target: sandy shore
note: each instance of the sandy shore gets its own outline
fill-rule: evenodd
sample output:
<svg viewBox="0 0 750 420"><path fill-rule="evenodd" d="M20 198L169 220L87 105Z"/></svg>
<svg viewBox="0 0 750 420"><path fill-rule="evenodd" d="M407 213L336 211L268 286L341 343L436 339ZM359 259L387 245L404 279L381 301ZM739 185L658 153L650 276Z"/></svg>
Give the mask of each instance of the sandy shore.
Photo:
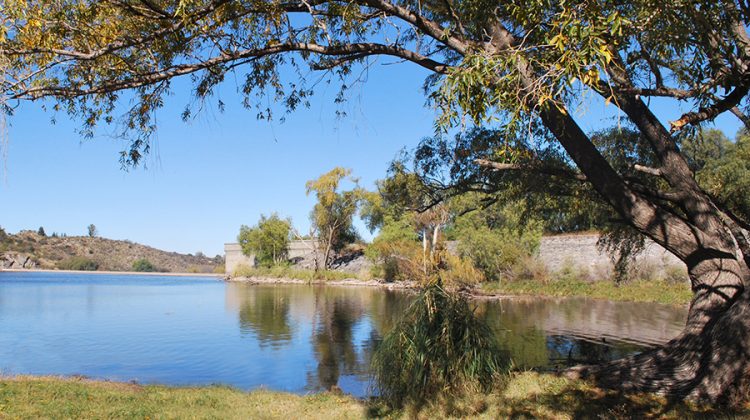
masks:
<svg viewBox="0 0 750 420"><path fill-rule="evenodd" d="M0 269L0 273L6 272L29 273L62 273L85 274L100 274L123 275L155 276L191 277L196 277L223 278L225 274L207 273L185 273L163 272L144 272L122 271L86 271L64 270L29 269Z"/></svg>

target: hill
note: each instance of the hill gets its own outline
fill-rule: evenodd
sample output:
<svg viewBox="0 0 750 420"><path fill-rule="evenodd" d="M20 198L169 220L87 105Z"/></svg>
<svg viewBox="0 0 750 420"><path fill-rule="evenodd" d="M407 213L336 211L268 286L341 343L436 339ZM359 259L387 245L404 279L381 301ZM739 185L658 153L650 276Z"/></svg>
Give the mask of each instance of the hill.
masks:
<svg viewBox="0 0 750 420"><path fill-rule="evenodd" d="M223 257L210 258L202 255L181 254L174 252L169 252L125 240L114 240L97 237L71 236L45 236L33 231L22 231L17 234L6 234L0 230L0 268L80 269L107 271L132 271L134 262L146 259L152 266L153 270L142 270L146 271L183 272L208 273L213 272L219 267L223 273Z"/></svg>

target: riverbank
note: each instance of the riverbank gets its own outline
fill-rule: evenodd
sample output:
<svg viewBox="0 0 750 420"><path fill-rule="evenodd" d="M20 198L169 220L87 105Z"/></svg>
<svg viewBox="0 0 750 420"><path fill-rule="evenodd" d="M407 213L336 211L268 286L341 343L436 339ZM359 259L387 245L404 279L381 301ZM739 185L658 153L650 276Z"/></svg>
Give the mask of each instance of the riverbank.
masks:
<svg viewBox="0 0 750 420"><path fill-rule="evenodd" d="M219 279L224 277L224 274L210 273L195 273L155 272L118 271L89 271L67 270L32 269L0 269L0 273L6 272L17 273L59 273L82 274L95 274L118 275L158 276L181 277L202 277L215 278Z"/></svg>
<svg viewBox="0 0 750 420"><path fill-rule="evenodd" d="M472 291L472 295L479 297L488 298L515 296L574 297L582 297L615 301L647 302L674 305L684 305L689 304L692 298L692 292L687 284L681 283L674 283L661 280L639 280L620 285L610 281L596 281L592 282L574 279L545 282L533 281L520 281L485 283Z"/></svg>
<svg viewBox="0 0 750 420"><path fill-rule="evenodd" d="M689 303L692 297L692 292L686 284L669 282L661 280L637 280L619 286L610 281L588 281L576 279L565 279L545 282L533 280L484 283L472 288L462 290L472 298L491 299L499 299L520 296L563 297L584 297L594 299L617 301L646 302L674 305L684 305ZM380 287L386 289L416 289L419 285L415 282L386 282L375 279L364 280L353 277L338 279L315 278L308 274L306 279L283 276L273 276L263 272L264 275L226 277L225 281L255 284L303 284Z"/></svg>
<svg viewBox="0 0 750 420"><path fill-rule="evenodd" d="M97 381L81 378L37 377L25 376L0 378L0 418L277 418L281 419L296 418L344 419L376 417L393 418L443 418L447 417L490 418L528 417L537 418L680 418L701 416L742 415L750 414L746 406L739 412L725 413L687 403L668 403L662 398L646 395L623 396L616 393L598 389L583 381L573 381L550 374L524 372L514 374L497 384L496 391L486 395L471 395L449 401L438 400L418 411L411 409L393 412L376 400L359 400L352 397L331 392L303 396L265 390L246 392L223 386L191 387L178 387Z"/></svg>

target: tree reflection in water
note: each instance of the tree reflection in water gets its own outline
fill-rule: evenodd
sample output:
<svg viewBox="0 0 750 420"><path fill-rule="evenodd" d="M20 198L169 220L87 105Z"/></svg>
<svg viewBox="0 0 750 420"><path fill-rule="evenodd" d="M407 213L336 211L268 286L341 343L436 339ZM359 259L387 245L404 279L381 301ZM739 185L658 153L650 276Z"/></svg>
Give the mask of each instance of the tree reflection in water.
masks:
<svg viewBox="0 0 750 420"><path fill-rule="evenodd" d="M240 289L242 303L239 309L239 318L240 328L243 333L254 333L261 347L270 346L274 348L281 348L291 340L293 332L289 322L289 311L290 299L286 290L275 288L258 288L250 287Z"/></svg>
<svg viewBox="0 0 750 420"><path fill-rule="evenodd" d="M273 360L279 363L273 367L279 376L286 375L302 382L305 391L319 391L339 387L356 395L368 395L370 357L384 334L390 331L414 298L413 294L400 291L388 291L376 288L286 285L227 284L226 309L238 316L240 331L257 339L260 352L280 352ZM475 302L477 316L486 320L496 335L502 351L509 355L517 369L554 369L580 363L590 363L617 358L669 339L682 328L685 314L683 309L660 305L568 299L516 298L509 300Z"/></svg>

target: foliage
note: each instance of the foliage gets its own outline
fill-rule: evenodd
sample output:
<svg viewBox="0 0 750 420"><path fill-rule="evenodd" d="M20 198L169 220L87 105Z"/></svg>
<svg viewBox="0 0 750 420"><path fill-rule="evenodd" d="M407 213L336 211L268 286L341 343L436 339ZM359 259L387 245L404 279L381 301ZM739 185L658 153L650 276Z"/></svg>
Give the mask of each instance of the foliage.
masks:
<svg viewBox="0 0 750 420"><path fill-rule="evenodd" d="M696 179L703 188L716 199L719 204L746 220L750 220L750 197L747 193L750 189L750 133L746 130L742 130L738 133L734 142L729 141L719 130L708 130L693 137L689 137L683 141L682 147L696 173Z"/></svg>
<svg viewBox="0 0 750 420"><path fill-rule="evenodd" d="M435 285L423 290L394 328L386 334L372 358L373 372L378 392L389 404L398 407L408 404L421 405L442 394L457 395L465 386L478 385L485 390L489 389L506 366L493 335L488 326L476 318L465 298L446 292L441 286Z"/></svg>
<svg viewBox="0 0 750 420"><path fill-rule="evenodd" d="M63 270L86 271L96 271L99 267L99 263L93 260L83 257L77 256L73 256L57 263L57 268Z"/></svg>
<svg viewBox="0 0 750 420"><path fill-rule="evenodd" d="M450 236L458 240L458 253L463 257L470 259L488 280L495 281L509 277L515 266L526 263L528 258L538 250L542 233L542 223L535 219L523 219L524 202L517 201L504 203L482 204L482 195L466 194L453 200L452 205L461 216L456 218L450 232Z"/></svg>
<svg viewBox="0 0 750 420"><path fill-rule="evenodd" d="M159 271L155 265L145 258L141 258L134 261L132 265L132 270L138 272L154 272Z"/></svg>
<svg viewBox="0 0 750 420"><path fill-rule="evenodd" d="M93 238L94 237L98 236L98 231L95 225L93 224L91 224L87 226L87 232L88 236Z"/></svg>
<svg viewBox="0 0 750 420"><path fill-rule="evenodd" d="M37 233L39 236L46 237L46 233L43 227L40 226L38 230L37 229Z"/></svg>
<svg viewBox="0 0 750 420"><path fill-rule="evenodd" d="M384 216L379 233L367 247L365 251L365 256L374 263L373 268L373 276L388 281L419 280L424 277L423 260L423 252L413 225L406 217L395 220L390 216Z"/></svg>
<svg viewBox="0 0 750 420"><path fill-rule="evenodd" d="M262 214L258 223L254 227L241 226L239 235L237 239L242 248L243 255L255 255L256 262L263 266L270 266L279 264L286 260L290 241L291 227L291 221L288 219L282 219L275 213L268 217Z"/></svg>
<svg viewBox="0 0 750 420"><path fill-rule="evenodd" d="M0 243L1 243L5 242L8 238L8 235L5 230L1 227L0 228Z"/></svg>
<svg viewBox="0 0 750 420"><path fill-rule="evenodd" d="M365 193L357 184L358 179L351 177L351 169L337 167L317 178L306 182L306 190L308 195L312 193L316 195L317 201L310 216L313 227L318 231L318 239L324 250L323 262L326 269L330 267L332 261L331 252L338 252L348 244L353 243L358 237L353 225L353 218ZM340 191L340 185L345 179L355 184L354 188L350 190Z"/></svg>

